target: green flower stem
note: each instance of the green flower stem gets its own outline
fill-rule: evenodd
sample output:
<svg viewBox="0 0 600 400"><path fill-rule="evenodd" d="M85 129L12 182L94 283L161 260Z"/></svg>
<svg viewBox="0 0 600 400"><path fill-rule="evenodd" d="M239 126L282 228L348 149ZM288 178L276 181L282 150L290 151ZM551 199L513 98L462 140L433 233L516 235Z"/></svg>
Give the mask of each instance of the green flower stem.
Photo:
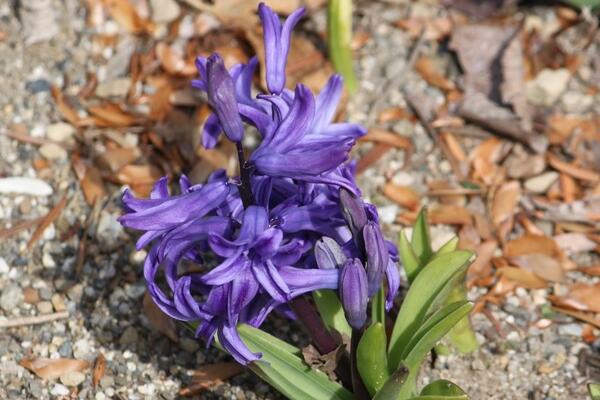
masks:
<svg viewBox="0 0 600 400"><path fill-rule="evenodd" d="M370 397L366 388L359 373L357 365L357 350L365 328L359 329L352 328L351 347L351 366L352 386L353 392L357 400L369 400Z"/></svg>
<svg viewBox="0 0 600 400"><path fill-rule="evenodd" d="M352 38L352 0L329 0L328 7L328 41L330 57L333 64L337 72L343 76L346 87L350 93L355 93L357 86L356 78L354 73L351 44Z"/></svg>

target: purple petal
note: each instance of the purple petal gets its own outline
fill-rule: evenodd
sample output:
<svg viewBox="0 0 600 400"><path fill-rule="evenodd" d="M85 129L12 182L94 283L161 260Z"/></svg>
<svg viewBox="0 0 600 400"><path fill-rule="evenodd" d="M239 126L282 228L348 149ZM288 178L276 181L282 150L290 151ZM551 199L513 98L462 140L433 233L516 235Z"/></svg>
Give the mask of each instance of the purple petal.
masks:
<svg viewBox="0 0 600 400"><path fill-rule="evenodd" d="M279 271L280 275L290 288L293 298L304 293L322 289L337 289L338 287L340 276L338 269L307 269L284 266Z"/></svg>
<svg viewBox="0 0 600 400"><path fill-rule="evenodd" d="M226 259L219 265L202 276L201 281L208 285L216 285L214 286L222 285L235 279L237 275L241 273L248 268L249 262L245 257L241 256L241 249L237 254Z"/></svg>
<svg viewBox="0 0 600 400"><path fill-rule="evenodd" d="M313 122L312 131L320 132L324 128L333 120L343 89L343 79L339 74L335 74L330 77L326 85L317 96L316 101L316 111L315 118Z"/></svg>
<svg viewBox="0 0 600 400"><path fill-rule="evenodd" d="M339 286L340 297L347 321L353 328L358 329L362 328L366 322L367 314L368 293L366 272L361 262L357 259L352 260L348 260L342 268L340 273Z"/></svg>
<svg viewBox="0 0 600 400"><path fill-rule="evenodd" d="M206 149L210 149L214 148L217 144L220 136L223 129L216 114L214 113L209 115L204 124L202 134L202 146Z"/></svg>
<svg viewBox="0 0 600 400"><path fill-rule="evenodd" d="M235 360L241 364L246 365L259 359L263 355L260 353L255 353L251 352L241 339L234 324L230 324L226 322L222 322L217 331L217 334L220 342L223 347Z"/></svg>
<svg viewBox="0 0 600 400"><path fill-rule="evenodd" d="M399 270L397 264L390 259L388 262L388 265L386 269L386 276L387 280L388 288L386 296L386 310L389 311L393 305L395 297L396 297L400 286L400 277Z"/></svg>
<svg viewBox="0 0 600 400"><path fill-rule="evenodd" d="M363 227L368 223L363 200L344 189L340 189L340 202L342 214L343 214L346 221L354 235L359 235Z"/></svg>
<svg viewBox="0 0 600 400"><path fill-rule="evenodd" d="M251 242L264 232L268 225L268 214L265 208L257 206L250 206L245 210L241 229L236 243L242 244Z"/></svg>
<svg viewBox="0 0 600 400"><path fill-rule="evenodd" d="M279 302L285 302L289 300L289 288L276 269L268 259L266 263L254 263L252 269L255 278L272 298Z"/></svg>
<svg viewBox="0 0 600 400"><path fill-rule="evenodd" d="M267 228L259 237L253 245L253 247L257 254L263 259L269 258L274 255L277 251L283 239L283 233L280 229L274 228Z"/></svg>
<svg viewBox="0 0 600 400"><path fill-rule="evenodd" d="M238 108L233 79L225 67L223 59L216 53L210 56L206 65L208 78L207 81L207 91L209 102L215 112L226 135L232 142L240 142L243 136L244 130Z"/></svg>
<svg viewBox="0 0 600 400"><path fill-rule="evenodd" d="M150 194L150 198L153 199L160 199L169 197L168 182L168 177L164 176L166 177L161 177L154 185L152 190Z"/></svg>
<svg viewBox="0 0 600 400"><path fill-rule="evenodd" d="M236 322L241 310L251 302L257 293L259 288L258 282L254 278L252 272L247 269L241 273L229 284L231 285L228 300L228 319L231 324Z"/></svg>
<svg viewBox="0 0 600 400"><path fill-rule="evenodd" d="M379 289L389 261L389 254L379 226L370 220L363 229L363 237L366 255L367 257L367 277L369 298L376 294Z"/></svg>

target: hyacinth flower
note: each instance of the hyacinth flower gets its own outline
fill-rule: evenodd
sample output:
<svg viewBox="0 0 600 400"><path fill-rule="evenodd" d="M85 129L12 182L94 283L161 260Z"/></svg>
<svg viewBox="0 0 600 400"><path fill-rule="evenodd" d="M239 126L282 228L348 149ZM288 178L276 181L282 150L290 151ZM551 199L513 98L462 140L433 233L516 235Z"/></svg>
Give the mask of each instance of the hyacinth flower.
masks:
<svg viewBox="0 0 600 400"><path fill-rule="evenodd" d="M218 55L197 59L199 77L191 83L194 87L205 92L213 112L204 124L201 145L211 149L221 140L230 140L238 149L239 175L230 177L221 170L213 172L205 182L193 184L185 177L180 178L179 194L170 194L166 176L157 182L148 199L135 198L127 189L123 195L124 214L119 221L126 227L143 232L136 245L150 248L144 264L144 275L151 298L163 312L195 329L196 335L226 351L237 361L246 365L290 398L344 399L365 398L356 384L362 379L369 390L374 387L364 373L357 374L357 362L361 347L381 345L390 371L398 369L410 347L401 345L425 334L417 330L430 314L428 309L418 318L404 316L396 320L392 341L387 346L387 339L368 344L369 320L380 323L379 312L391 309L399 287L398 252L392 243L384 239L375 206L363 201L354 177L354 163L348 160L350 151L365 129L356 124L333 122L343 86L341 77L334 75L316 97L306 86L299 84L292 90L285 87L285 70L292 29L304 13L302 9L292 13L283 24L268 6L260 4L259 13L264 25L265 63L268 92L251 96L256 60L227 69ZM258 329L273 311L295 316L306 329L318 350L325 355L342 345L324 321L336 319L336 304L353 330L350 357L342 356L336 372L344 387L304 364L297 349ZM331 291L331 306L319 315L305 295L317 291ZM255 149L244 149L244 133L252 130L260 136ZM419 288L421 292L442 290L439 284ZM352 359L352 374L344 365L347 359ZM368 303L380 311L369 313Z"/></svg>

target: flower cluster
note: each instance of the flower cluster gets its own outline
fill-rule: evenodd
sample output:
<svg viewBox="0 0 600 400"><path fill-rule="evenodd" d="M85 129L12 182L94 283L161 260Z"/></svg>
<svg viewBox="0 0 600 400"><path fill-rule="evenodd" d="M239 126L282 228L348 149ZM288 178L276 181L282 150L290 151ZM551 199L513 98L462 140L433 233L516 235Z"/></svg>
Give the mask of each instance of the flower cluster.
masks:
<svg viewBox="0 0 600 400"><path fill-rule="evenodd" d="M197 334L211 343L216 333L221 346L244 365L261 357L252 353L241 340L235 328L239 322L258 327L272 310L286 311L286 304L295 297L320 289L338 290L348 320L353 327L360 328L366 322L368 297L374 296L387 276L387 302L390 307L399 285L396 249L383 239L375 208L361 200L353 175L353 164L345 162L356 139L365 134L363 127L350 123L334 123L333 119L343 88L341 76L333 76L317 96L301 83L292 91L285 88L285 68L292 30L304 13L302 9L292 13L283 24L270 8L261 3L259 10L264 29L265 59L268 92L252 97L251 88L257 60L227 70L219 54L197 59L199 79L193 81L193 86L206 92L213 111L205 123L202 138L203 147L212 148L217 144L222 133L237 146L240 165L240 177L230 178L221 170L213 173L204 184L192 185L184 175L180 180L180 195L170 195L166 178L159 179L148 199L137 199L126 190L123 197L125 213L119 220L126 227L144 231L137 243L138 248L152 245L143 268L149 292L156 304L172 318L197 324ZM245 125L254 127L262 139L246 161L242 145Z"/></svg>

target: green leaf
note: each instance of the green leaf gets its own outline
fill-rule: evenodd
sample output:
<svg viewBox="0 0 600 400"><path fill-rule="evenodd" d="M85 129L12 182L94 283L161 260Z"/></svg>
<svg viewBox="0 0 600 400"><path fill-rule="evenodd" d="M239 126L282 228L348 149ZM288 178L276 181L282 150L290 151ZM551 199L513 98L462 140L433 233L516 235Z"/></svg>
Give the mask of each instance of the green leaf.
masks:
<svg viewBox="0 0 600 400"><path fill-rule="evenodd" d="M347 322L341 303L337 294L332 290L320 290L313 292L313 298L320 314L326 326L330 329L335 330L350 337L352 333L352 329Z"/></svg>
<svg viewBox="0 0 600 400"><path fill-rule="evenodd" d="M382 324L385 329L386 312L385 307L385 292L382 286L372 300L371 311L371 316L373 323L377 322Z"/></svg>
<svg viewBox="0 0 600 400"><path fill-rule="evenodd" d="M416 381L420 366L427 354L444 335L462 318L469 313L472 308L472 304L465 301L451 304L444 307L432 315L415 334L413 338L407 347L408 349L402 356L402 363L408 367L411 372L407 378L406 382L401 389L399 399L409 398L416 394Z"/></svg>
<svg viewBox="0 0 600 400"><path fill-rule="evenodd" d="M466 393L457 385L450 381L441 379L443 380L437 380L429 384L422 389L420 395L423 396L463 396L466 400Z"/></svg>
<svg viewBox="0 0 600 400"><path fill-rule="evenodd" d="M566 0L566 2L577 7L582 8L586 7L593 8L600 6L600 0Z"/></svg>
<svg viewBox="0 0 600 400"><path fill-rule="evenodd" d="M460 352L464 354L475 351L479 346L475 333L472 327L468 314L456 324L450 331L448 335L448 338L451 344ZM467 300L467 296L466 287L464 282L458 282L454 288L451 291L446 302L448 304L459 301Z"/></svg>
<svg viewBox="0 0 600 400"><path fill-rule="evenodd" d="M251 363L248 367L261 378L271 385L288 398L294 400L354 400L354 395L337 383L332 381L323 372L310 368L299 356L300 350L263 331L241 323L238 327L238 331L245 344L253 351L262 353L262 360Z"/></svg>
<svg viewBox="0 0 600 400"><path fill-rule="evenodd" d="M373 398L373 400L392 400L399 399L399 395L408 377L410 372L408 368L404 365L400 365L397 369L386 382Z"/></svg>
<svg viewBox="0 0 600 400"><path fill-rule="evenodd" d="M401 231L399 237L399 255L400 257L409 282L412 282L417 275L419 271L419 261L409 241L408 240L404 231Z"/></svg>
<svg viewBox="0 0 600 400"><path fill-rule="evenodd" d="M414 253L419 261L419 265L425 265L430 259L433 253L431 246L431 241L429 233L429 227L427 221L427 210L424 206L420 212L414 225L411 239L411 243Z"/></svg>
<svg viewBox="0 0 600 400"><path fill-rule="evenodd" d="M587 386L589 394L592 400L600 400L600 384L594 383L589 383Z"/></svg>
<svg viewBox="0 0 600 400"><path fill-rule="evenodd" d="M449 253L456 250L459 242L459 238L458 237L454 237L449 240L441 247L440 247L436 253L436 257L438 255Z"/></svg>
<svg viewBox="0 0 600 400"><path fill-rule="evenodd" d="M473 253L468 251L456 251L451 253L443 254L435 258L423 268L411 285L396 319L390 341L388 352L390 366L394 368L399 365L402 352L433 308L445 301L450 290L455 285L457 280L463 277Z"/></svg>
<svg viewBox="0 0 600 400"><path fill-rule="evenodd" d="M350 93L355 93L357 85L353 67L352 52L351 46L352 38L352 0L329 0L327 24L328 26L328 41L330 56L332 62L336 70L343 76L346 87Z"/></svg>
<svg viewBox="0 0 600 400"><path fill-rule="evenodd" d="M381 388L388 379L389 375L387 360L387 339L385 329L383 324L377 322L371 325L363 334L357 348L357 368L368 392L372 396L381 389Z"/></svg>

